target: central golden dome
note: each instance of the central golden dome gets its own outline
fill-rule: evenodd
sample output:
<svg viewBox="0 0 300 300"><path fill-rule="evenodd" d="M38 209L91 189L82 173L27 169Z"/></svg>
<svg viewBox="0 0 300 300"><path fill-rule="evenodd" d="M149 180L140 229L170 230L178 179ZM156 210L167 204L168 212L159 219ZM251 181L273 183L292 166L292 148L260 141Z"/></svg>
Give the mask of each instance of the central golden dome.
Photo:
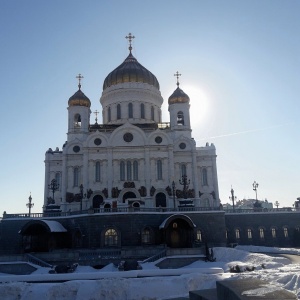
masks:
<svg viewBox="0 0 300 300"><path fill-rule="evenodd" d="M121 65L120 65L110 73L108 75L105 79L103 85L103 90L111 86L116 85L120 83L132 82L136 82L147 83L155 87L159 90L159 84L157 78L148 70L140 64L130 51L128 56Z"/></svg>

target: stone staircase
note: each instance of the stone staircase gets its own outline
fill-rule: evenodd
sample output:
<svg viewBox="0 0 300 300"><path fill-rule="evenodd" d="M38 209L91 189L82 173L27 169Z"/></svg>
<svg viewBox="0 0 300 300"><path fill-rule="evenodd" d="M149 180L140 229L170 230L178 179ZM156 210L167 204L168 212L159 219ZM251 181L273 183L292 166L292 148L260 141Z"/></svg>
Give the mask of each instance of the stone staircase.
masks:
<svg viewBox="0 0 300 300"><path fill-rule="evenodd" d="M168 299L169 300L297 300L297 296L291 292L277 286L271 286L268 282L257 279L241 279L237 280L232 280L216 281L216 289L208 289L196 291L189 291L189 297L180 297Z"/></svg>

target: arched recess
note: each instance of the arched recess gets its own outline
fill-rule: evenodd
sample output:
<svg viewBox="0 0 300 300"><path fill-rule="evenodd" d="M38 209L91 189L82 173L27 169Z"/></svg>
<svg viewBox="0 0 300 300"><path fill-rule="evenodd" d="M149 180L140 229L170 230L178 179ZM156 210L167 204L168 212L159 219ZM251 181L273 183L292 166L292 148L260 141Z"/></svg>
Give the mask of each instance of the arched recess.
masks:
<svg viewBox="0 0 300 300"><path fill-rule="evenodd" d="M100 207L103 203L104 201L103 196L98 194L97 196L96 194L93 198L93 200L92 207L97 209L100 208Z"/></svg>
<svg viewBox="0 0 300 300"><path fill-rule="evenodd" d="M125 203L128 198L137 198L136 194L132 191L128 191L124 193L122 199L123 199L123 203Z"/></svg>
<svg viewBox="0 0 300 300"><path fill-rule="evenodd" d="M63 226L62 224L56 221L44 220L32 220L25 224L19 232L22 235L23 249L24 252L47 252L51 251L55 249L70 248L71 246L71 238L67 230Z"/></svg>
<svg viewBox="0 0 300 300"><path fill-rule="evenodd" d="M175 248L188 248L193 246L194 234L194 228L197 226L193 222L188 216L184 215L173 215L168 218L158 227L164 231L165 242L168 247Z"/></svg>
<svg viewBox="0 0 300 300"><path fill-rule="evenodd" d="M165 193L159 192L155 195L155 206L158 207L167 207L166 197Z"/></svg>

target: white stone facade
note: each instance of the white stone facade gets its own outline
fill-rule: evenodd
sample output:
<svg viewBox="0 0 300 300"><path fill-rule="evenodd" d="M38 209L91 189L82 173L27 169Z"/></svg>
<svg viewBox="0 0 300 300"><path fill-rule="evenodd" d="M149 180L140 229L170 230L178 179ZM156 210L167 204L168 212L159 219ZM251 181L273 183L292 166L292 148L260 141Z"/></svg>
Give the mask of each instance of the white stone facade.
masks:
<svg viewBox="0 0 300 300"><path fill-rule="evenodd" d="M90 208L137 207L153 208L158 207L167 207L174 208L174 201L172 184L173 180L176 187L175 207L181 206L183 185L179 183L184 173L190 182L187 191L187 198L196 207L219 207L220 203L219 197L216 161L216 150L213 144L198 148L191 135L191 131L189 110L190 106L189 101L169 104L170 120L162 124L161 115L161 106L163 102L159 89L155 86L144 82L121 82L105 88L100 99L102 107L102 114L103 124L91 124L89 101L84 98L77 101L76 94L68 108L68 128L67 141L61 150L54 150L50 149L46 152L45 165L45 183L44 208L49 210L49 204L59 205L62 211L71 211L86 210ZM53 192L49 187L54 178L60 187ZM80 185L83 185L83 193L80 193Z"/></svg>

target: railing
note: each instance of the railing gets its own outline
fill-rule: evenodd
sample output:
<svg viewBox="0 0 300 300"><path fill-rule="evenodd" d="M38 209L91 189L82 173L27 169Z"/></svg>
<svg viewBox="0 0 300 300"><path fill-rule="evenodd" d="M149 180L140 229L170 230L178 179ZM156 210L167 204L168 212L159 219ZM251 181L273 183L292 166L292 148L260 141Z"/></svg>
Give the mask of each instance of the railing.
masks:
<svg viewBox="0 0 300 300"><path fill-rule="evenodd" d="M149 262L153 262L159 259L167 256L167 249L165 249L163 250L157 254L154 255L144 260L139 262L140 264Z"/></svg>
<svg viewBox="0 0 300 300"><path fill-rule="evenodd" d="M300 209L290 208L278 208L269 209L265 208L259 209L225 209L223 210L217 207L186 207L170 208L160 207L156 208L132 207L118 207L116 208L93 208L87 210L66 212L53 212L35 213L27 214L29 213L13 214L3 214L3 219L18 218L34 218L57 217L64 217L76 215L91 214L128 213L173 213L196 212L223 211L225 214L230 213L238 214L241 213L265 213L288 212L296 212L300 213Z"/></svg>
<svg viewBox="0 0 300 300"><path fill-rule="evenodd" d="M47 267L52 268L53 266L42 260L32 255L27 253L26 255L25 253L26 261L42 267Z"/></svg>
<svg viewBox="0 0 300 300"><path fill-rule="evenodd" d="M109 249L103 249L105 250L86 251L80 251L79 254L79 260L83 261L84 260L89 260L115 258L120 258L121 256L121 250L119 249L113 249L107 250Z"/></svg>

